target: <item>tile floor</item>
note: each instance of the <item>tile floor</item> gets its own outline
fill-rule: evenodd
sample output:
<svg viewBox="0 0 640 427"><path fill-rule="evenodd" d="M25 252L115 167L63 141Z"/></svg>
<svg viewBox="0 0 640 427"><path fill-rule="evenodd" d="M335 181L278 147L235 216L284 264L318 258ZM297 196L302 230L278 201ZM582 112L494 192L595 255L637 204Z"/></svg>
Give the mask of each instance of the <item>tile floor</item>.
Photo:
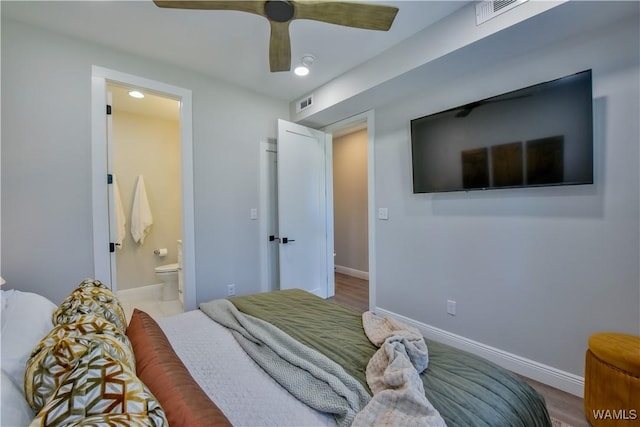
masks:
<svg viewBox="0 0 640 427"><path fill-rule="evenodd" d="M118 292L118 297L128 319L130 320L134 307L145 312L155 319L176 315L184 311L182 304L178 299L166 301L161 299L161 285L152 285L134 289L124 290Z"/></svg>
<svg viewBox="0 0 640 427"><path fill-rule="evenodd" d="M183 312L183 307L179 300L166 301L150 299L151 300L129 301L123 301L121 297L121 303L128 319L130 320L134 307L145 312L155 319L176 315Z"/></svg>

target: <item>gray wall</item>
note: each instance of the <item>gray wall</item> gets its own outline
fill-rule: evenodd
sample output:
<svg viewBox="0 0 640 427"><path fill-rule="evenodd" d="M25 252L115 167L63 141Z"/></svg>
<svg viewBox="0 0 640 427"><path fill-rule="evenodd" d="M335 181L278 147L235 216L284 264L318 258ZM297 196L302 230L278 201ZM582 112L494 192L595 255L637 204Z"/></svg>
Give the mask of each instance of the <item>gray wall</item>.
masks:
<svg viewBox="0 0 640 427"><path fill-rule="evenodd" d="M466 75L376 110L375 151L376 206L389 208L389 221L376 221L377 306L418 321L580 376L584 375L584 353L589 335L597 331L640 332L639 217L639 124L640 110L638 16L614 26L515 57L488 67L469 67ZM595 154L595 185L478 192L460 192L432 195L412 194L409 120L535 83L593 67ZM446 315L446 299L457 300L457 316Z"/></svg>
<svg viewBox="0 0 640 427"><path fill-rule="evenodd" d="M249 208L258 206L258 142L276 136L276 118L288 118L288 104L174 66L145 59L3 19L1 28L2 104L2 225L2 275L8 282L6 286L40 293L59 303L82 279L93 275L92 211L91 198L91 65L97 65L193 90L193 123L197 302L226 295L226 283L235 283L238 293L259 292L258 222L249 220Z"/></svg>
<svg viewBox="0 0 640 427"><path fill-rule="evenodd" d="M355 132L333 139L334 216L334 250L336 254L335 261L336 267L344 267L368 274L368 198L367 189L368 184L367 129Z"/></svg>

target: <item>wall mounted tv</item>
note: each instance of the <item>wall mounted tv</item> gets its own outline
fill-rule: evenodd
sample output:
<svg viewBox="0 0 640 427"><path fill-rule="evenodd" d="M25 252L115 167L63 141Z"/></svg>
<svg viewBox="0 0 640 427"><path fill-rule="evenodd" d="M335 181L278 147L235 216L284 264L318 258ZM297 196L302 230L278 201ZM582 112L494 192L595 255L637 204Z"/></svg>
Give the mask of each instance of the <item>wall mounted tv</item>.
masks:
<svg viewBox="0 0 640 427"><path fill-rule="evenodd" d="M582 72L478 101L412 120L411 131L413 193L428 193L506 188L584 184L593 184L593 118L591 69Z"/></svg>

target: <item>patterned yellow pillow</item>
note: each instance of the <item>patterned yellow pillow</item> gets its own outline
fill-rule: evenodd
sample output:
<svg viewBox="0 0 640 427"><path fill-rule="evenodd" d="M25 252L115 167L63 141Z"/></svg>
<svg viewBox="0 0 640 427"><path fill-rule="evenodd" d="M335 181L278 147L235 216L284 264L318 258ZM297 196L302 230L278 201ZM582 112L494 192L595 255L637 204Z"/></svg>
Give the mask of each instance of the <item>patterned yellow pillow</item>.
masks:
<svg viewBox="0 0 640 427"><path fill-rule="evenodd" d="M155 419L146 415L138 414L105 414L101 415L91 416L74 423L65 425L65 427L153 427L157 425Z"/></svg>
<svg viewBox="0 0 640 427"><path fill-rule="evenodd" d="M36 412L40 410L54 393L64 379L80 362L90 349L100 349L104 355L119 360L135 373L135 358L128 337L115 326L100 316L92 315L79 315L75 323L58 325L36 346L27 362L24 381L25 396L28 402Z"/></svg>
<svg viewBox="0 0 640 427"><path fill-rule="evenodd" d="M53 314L53 323L57 325L75 322L78 317L84 314L94 314L103 317L118 327L124 333L126 332L127 322L124 311L117 297L103 284L99 280L86 279L67 297Z"/></svg>
<svg viewBox="0 0 640 427"><path fill-rule="evenodd" d="M99 280L90 278L85 278L78 286L78 288L91 287L98 287L109 290L109 288Z"/></svg>
<svg viewBox="0 0 640 427"><path fill-rule="evenodd" d="M107 354L99 341L93 341L88 350L80 359L76 367L63 378L58 388L32 422L30 427L60 425L100 425L90 423L84 418L96 416L103 416L97 420L105 420L104 414L125 414L132 419L147 418L148 423L137 425L168 426L164 411L155 398L143 383L128 366ZM114 417L126 424L123 417Z"/></svg>

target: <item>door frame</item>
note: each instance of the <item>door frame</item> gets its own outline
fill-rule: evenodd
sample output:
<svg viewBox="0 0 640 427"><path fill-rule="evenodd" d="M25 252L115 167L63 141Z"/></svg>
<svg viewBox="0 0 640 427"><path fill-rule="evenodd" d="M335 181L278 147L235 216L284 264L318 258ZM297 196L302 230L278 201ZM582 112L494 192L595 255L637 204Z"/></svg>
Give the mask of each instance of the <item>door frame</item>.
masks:
<svg viewBox="0 0 640 427"><path fill-rule="evenodd" d="M275 242L269 242L267 238L270 219L270 214L273 201L269 197L269 178L268 174L269 168L268 164L269 159L267 151L277 151L277 143L275 139L270 139L267 141L261 141L259 145L260 149L259 160L259 235L260 261L260 292L267 292L272 290L273 285L270 281L270 273L269 256L268 254L270 247Z"/></svg>
<svg viewBox="0 0 640 427"><path fill-rule="evenodd" d="M106 107L107 103L107 82L137 87L147 91L154 92L180 101L181 172L182 178L182 222L184 293L184 310L192 310L196 308L196 288L194 202L192 108L192 94L191 90L93 65L92 70L91 93L91 115L92 135L91 139L92 155L92 190L94 273L95 278L104 281L108 278L111 282L111 263L115 261L115 256L108 251L110 239L109 188L106 183L107 174L112 173L108 158ZM117 283L113 282L112 292L117 293Z"/></svg>
<svg viewBox="0 0 640 427"><path fill-rule="evenodd" d="M369 310L374 310L376 306L376 248L375 244L376 240L375 191L375 110L369 110L362 113L340 120L321 129L323 132L332 133L364 123L367 130L367 171L368 219L368 252L369 286Z"/></svg>
<svg viewBox="0 0 640 427"><path fill-rule="evenodd" d="M368 182L368 245L369 275L369 307L371 311L375 306L376 273L375 264L376 255L375 246L375 162L375 152L374 148L375 134L375 113L373 109L344 119L319 129L324 132L332 134L337 131L363 123L366 124L368 143L367 142ZM264 168L262 156L260 162L260 178L259 187L261 216L259 214L259 239L261 251L260 255L261 263L260 284L263 292L268 290L268 264L265 234L268 222L266 206L267 188L266 178L262 172ZM331 172L333 169L332 158L328 158L327 162ZM263 142L260 146L261 153L265 148L267 143ZM277 145L277 141L269 142ZM333 207L330 214L333 215Z"/></svg>

